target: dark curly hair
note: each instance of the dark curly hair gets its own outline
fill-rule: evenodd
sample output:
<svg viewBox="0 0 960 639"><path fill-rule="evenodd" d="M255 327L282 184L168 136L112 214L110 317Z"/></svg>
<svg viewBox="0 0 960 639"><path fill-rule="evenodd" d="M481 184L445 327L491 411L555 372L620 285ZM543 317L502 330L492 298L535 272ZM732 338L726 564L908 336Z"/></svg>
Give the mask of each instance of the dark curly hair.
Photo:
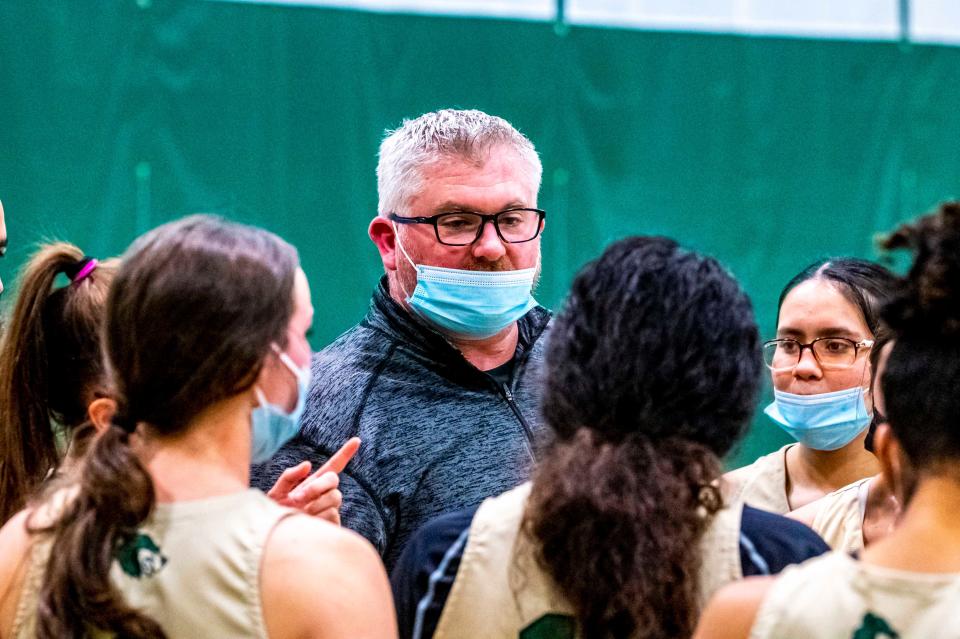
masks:
<svg viewBox="0 0 960 639"><path fill-rule="evenodd" d="M960 202L955 201L942 204L938 210L898 229L884 241L886 249L910 249L916 256L907 276L902 279L898 293L883 309L883 317L893 333L893 343L881 381L886 401L886 416L892 429L912 463L919 469L933 470L945 463L954 467L960 455L960 429L956 425L960 412L960 273Z"/></svg>
<svg viewBox="0 0 960 639"><path fill-rule="evenodd" d="M731 275L717 261L680 248L673 240L660 237L632 237L615 243L578 273L562 313L557 317L549 339L542 413L557 438L535 477L522 530L538 547L539 562L575 609L582 636L589 638L625 637L672 638L691 636L698 613L699 540L722 503L712 486L722 473L720 459L743 434L755 407L761 372L760 341L750 301ZM716 498L704 501L704 490Z"/></svg>

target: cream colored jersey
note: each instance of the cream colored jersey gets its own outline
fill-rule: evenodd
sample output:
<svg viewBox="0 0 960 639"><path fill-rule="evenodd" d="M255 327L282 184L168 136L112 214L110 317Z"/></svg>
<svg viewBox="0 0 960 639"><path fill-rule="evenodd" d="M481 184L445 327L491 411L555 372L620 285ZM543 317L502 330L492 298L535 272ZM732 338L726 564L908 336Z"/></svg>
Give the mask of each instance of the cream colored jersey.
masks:
<svg viewBox="0 0 960 639"><path fill-rule="evenodd" d="M531 484L527 483L482 504L474 517L455 580L434 633L434 639L507 639L548 637L555 639L574 636L573 609L554 587L550 578L536 563L533 543L519 532ZM719 588L742 577L739 541L743 505L738 501L727 505L716 514L701 540L702 562L699 576L701 606Z"/></svg>
<svg viewBox="0 0 960 639"><path fill-rule="evenodd" d="M260 592L260 570L262 553L269 534L278 522L295 511L279 506L258 490L251 489L240 493L200 500L157 504L154 511L132 540L119 549L111 573L111 579L127 603L139 609L159 623L169 638L226 637L246 639L263 639L267 637L262 611ZM31 548L31 563L21 593L11 635L18 639L35 638L37 601L44 568L51 555L50 537L37 537Z"/></svg>
<svg viewBox="0 0 960 639"><path fill-rule="evenodd" d="M750 635L750 639L960 639L960 573L939 574L919 573L891 569L863 563L842 552L833 552L786 569L776 580L762 603Z"/></svg>
<svg viewBox="0 0 960 639"><path fill-rule="evenodd" d="M735 489L735 499L757 508L778 514L785 514L791 510L788 499L787 487L786 455L789 448L796 444L787 444L780 449L759 458L753 463L726 473L724 477Z"/></svg>
<svg viewBox="0 0 960 639"><path fill-rule="evenodd" d="M833 550L856 554L864 548L863 531L863 524L868 493L872 476L857 481L826 496L820 500L820 506L811 526Z"/></svg>

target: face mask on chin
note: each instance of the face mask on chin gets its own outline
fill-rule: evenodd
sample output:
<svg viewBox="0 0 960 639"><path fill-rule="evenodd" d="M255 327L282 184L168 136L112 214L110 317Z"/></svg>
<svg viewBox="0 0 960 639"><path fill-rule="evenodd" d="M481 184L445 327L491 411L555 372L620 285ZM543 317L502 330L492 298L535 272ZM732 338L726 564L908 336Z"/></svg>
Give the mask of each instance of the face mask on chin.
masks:
<svg viewBox="0 0 960 639"><path fill-rule="evenodd" d="M268 461L279 449L299 432L299 422L305 407L305 402L311 379L311 367L299 368L289 356L274 345L280 360L295 376L297 387L297 401L292 411L288 413L282 407L269 402L259 387L254 388L259 404L251 413L252 442L251 447L252 463L258 464Z"/></svg>
<svg viewBox="0 0 960 639"><path fill-rule="evenodd" d="M398 248L417 273L417 284L411 296L402 285L408 305L416 315L441 332L455 339L478 340L489 338L508 327L538 304L532 296L532 289L537 273L536 268L507 271L482 271L445 268L414 263L401 244L397 230L394 224Z"/></svg>
<svg viewBox="0 0 960 639"><path fill-rule="evenodd" d="M863 387L856 387L835 392L807 395L800 395L774 390L775 400L763 411L795 440L813 450L830 451L837 450L848 444L870 424L872 416L866 407Z"/></svg>

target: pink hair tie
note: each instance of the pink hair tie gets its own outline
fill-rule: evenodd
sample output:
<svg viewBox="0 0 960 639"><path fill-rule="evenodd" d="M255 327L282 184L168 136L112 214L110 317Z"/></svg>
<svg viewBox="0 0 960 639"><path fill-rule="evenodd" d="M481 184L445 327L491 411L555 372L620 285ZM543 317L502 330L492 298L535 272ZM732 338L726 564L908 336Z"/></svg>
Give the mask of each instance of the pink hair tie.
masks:
<svg viewBox="0 0 960 639"><path fill-rule="evenodd" d="M98 264L98 260L94 258L90 258L77 273L76 275L72 280L73 284L79 282L92 273L96 268Z"/></svg>

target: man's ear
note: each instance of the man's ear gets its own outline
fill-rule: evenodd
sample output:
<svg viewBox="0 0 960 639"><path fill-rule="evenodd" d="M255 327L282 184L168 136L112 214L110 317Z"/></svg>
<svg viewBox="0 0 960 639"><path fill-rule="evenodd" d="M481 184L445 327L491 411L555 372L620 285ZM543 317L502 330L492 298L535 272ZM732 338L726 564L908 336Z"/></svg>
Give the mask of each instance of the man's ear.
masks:
<svg viewBox="0 0 960 639"><path fill-rule="evenodd" d="M88 405L87 413L96 430L97 434L101 434L109 428L117 407L116 401L108 397L101 397L96 399Z"/></svg>
<svg viewBox="0 0 960 639"><path fill-rule="evenodd" d="M397 263L396 234L394 225L387 219L378 215L371 220L368 229L368 235L376 246L380 254L385 269L389 271L393 271L397 269Z"/></svg>

